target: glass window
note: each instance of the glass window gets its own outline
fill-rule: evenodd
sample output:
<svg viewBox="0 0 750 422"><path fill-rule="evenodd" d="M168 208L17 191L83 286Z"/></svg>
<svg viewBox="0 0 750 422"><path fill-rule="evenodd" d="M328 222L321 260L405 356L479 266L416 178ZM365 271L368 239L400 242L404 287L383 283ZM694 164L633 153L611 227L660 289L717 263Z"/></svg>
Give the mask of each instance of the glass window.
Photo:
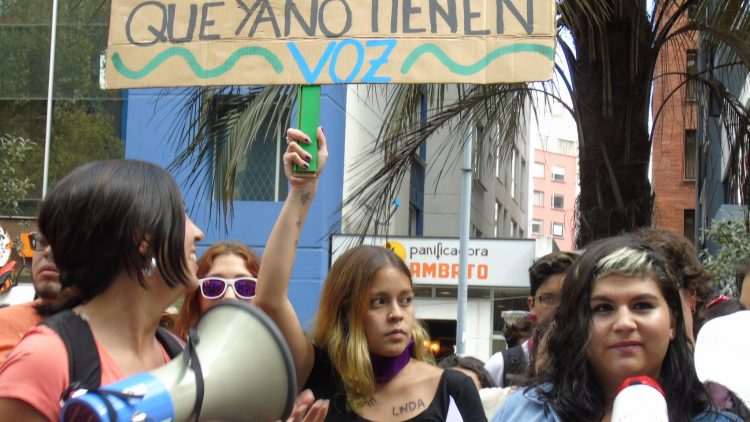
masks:
<svg viewBox="0 0 750 422"><path fill-rule="evenodd" d="M558 153L566 155L576 155L577 151L575 149L575 142L570 140L558 139Z"/></svg>
<svg viewBox="0 0 750 422"><path fill-rule="evenodd" d="M696 141L696 130L685 130L684 153L684 180L695 180L697 163L696 156L697 152Z"/></svg>
<svg viewBox="0 0 750 422"><path fill-rule="evenodd" d="M496 238L501 236L501 222L500 218L501 214L502 206L499 202L495 202L494 217L494 235Z"/></svg>
<svg viewBox="0 0 750 422"><path fill-rule="evenodd" d="M511 197L516 199L516 194L517 188L516 184L517 178L517 173L516 175L517 168L518 152L514 149L511 156L511 164L510 168L511 174L510 183Z"/></svg>
<svg viewBox="0 0 750 422"><path fill-rule="evenodd" d="M544 163L539 162L535 162L533 168L533 177L535 178L539 178L543 179L545 174L545 168Z"/></svg>
<svg viewBox="0 0 750 422"><path fill-rule="evenodd" d="M532 233L535 235L543 235L543 220L534 219L532 222Z"/></svg>
<svg viewBox="0 0 750 422"><path fill-rule="evenodd" d="M564 230L564 226L563 223L552 222L552 235L555 237L563 237Z"/></svg>
<svg viewBox="0 0 750 422"><path fill-rule="evenodd" d="M688 50L686 56L686 73L688 78L689 78L686 84L685 97L686 101L697 101L697 88L696 81L692 78L698 73L697 60L697 50Z"/></svg>
<svg viewBox="0 0 750 422"><path fill-rule="evenodd" d="M512 237L518 237L518 223L513 219L511 219L510 226L510 233Z"/></svg>
<svg viewBox="0 0 750 422"><path fill-rule="evenodd" d="M288 184L283 167L283 154L286 148L285 139L283 131L276 133L268 133L267 129L275 117L269 115L265 120L256 137L243 157L239 159L234 184L234 192L233 199L240 201L281 201L286 198ZM225 143L229 139L228 135L221 139L215 139L215 158L217 165L214 170L219 173L232 158L233 148ZM226 118L227 111L222 109L223 101L218 101L216 105L215 118ZM219 194L215 192L215 196Z"/></svg>
<svg viewBox="0 0 750 422"><path fill-rule="evenodd" d="M561 181L561 182L565 180L565 167L554 165L552 171L552 180L557 181Z"/></svg>
<svg viewBox="0 0 750 422"><path fill-rule="evenodd" d="M534 206L544 207L544 192L542 191L534 191L533 194L533 201Z"/></svg>
<svg viewBox="0 0 750 422"><path fill-rule="evenodd" d="M564 196L559 194L552 194L552 208L557 209L563 209L564 207Z"/></svg>
<svg viewBox="0 0 750 422"><path fill-rule="evenodd" d="M695 209L684 209L684 236L688 239L694 244L695 240Z"/></svg>
<svg viewBox="0 0 750 422"><path fill-rule="evenodd" d="M455 287L436 287L435 291L436 295L435 296L439 298L456 298L457 296L457 288Z"/></svg>
<svg viewBox="0 0 750 422"><path fill-rule="evenodd" d="M501 184L503 182L501 179L501 160L500 149L498 145L494 158L494 163L495 177L500 180Z"/></svg>
<svg viewBox="0 0 750 422"><path fill-rule="evenodd" d="M414 295L417 297L432 297L433 295L432 291L432 287L428 286L423 286L415 285L413 288Z"/></svg>
<svg viewBox="0 0 750 422"><path fill-rule="evenodd" d="M473 162L474 178L480 181L483 179L484 155L484 145L482 140L484 137L484 126L477 124L474 129L474 151Z"/></svg>

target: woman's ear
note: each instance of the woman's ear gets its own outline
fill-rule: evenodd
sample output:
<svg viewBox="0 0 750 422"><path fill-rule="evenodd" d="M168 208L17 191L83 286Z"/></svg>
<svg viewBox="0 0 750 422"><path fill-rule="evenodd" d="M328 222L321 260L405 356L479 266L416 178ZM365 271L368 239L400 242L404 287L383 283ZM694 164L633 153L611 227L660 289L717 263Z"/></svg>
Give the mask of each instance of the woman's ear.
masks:
<svg viewBox="0 0 750 422"><path fill-rule="evenodd" d="M150 242L146 239L140 241L139 247L139 251L141 255L145 258L150 250Z"/></svg>

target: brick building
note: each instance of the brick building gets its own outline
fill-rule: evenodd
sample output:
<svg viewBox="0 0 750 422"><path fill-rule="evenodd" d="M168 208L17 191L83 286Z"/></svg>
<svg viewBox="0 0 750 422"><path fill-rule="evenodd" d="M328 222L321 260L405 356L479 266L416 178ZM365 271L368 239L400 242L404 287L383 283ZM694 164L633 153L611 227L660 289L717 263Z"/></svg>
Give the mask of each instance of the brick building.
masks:
<svg viewBox="0 0 750 422"><path fill-rule="evenodd" d="M693 38L682 43L674 43L665 47L658 58L655 70L652 101L652 110L654 122L653 134L652 175L652 187L655 197L653 225L658 228L682 233L691 240L695 240L696 164L697 89L693 83L685 82L684 73L697 73L697 39Z"/></svg>

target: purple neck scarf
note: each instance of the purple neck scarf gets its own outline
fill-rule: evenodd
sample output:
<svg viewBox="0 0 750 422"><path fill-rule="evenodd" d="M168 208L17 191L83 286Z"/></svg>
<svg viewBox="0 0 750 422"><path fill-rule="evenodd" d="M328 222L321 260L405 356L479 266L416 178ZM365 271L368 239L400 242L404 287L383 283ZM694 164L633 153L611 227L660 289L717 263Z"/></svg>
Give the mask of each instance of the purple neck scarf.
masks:
<svg viewBox="0 0 750 422"><path fill-rule="evenodd" d="M397 375L409 362L414 348L414 341L412 338L408 345L400 355L393 357L385 357L370 353L370 357L372 365L376 383L381 384L387 382Z"/></svg>

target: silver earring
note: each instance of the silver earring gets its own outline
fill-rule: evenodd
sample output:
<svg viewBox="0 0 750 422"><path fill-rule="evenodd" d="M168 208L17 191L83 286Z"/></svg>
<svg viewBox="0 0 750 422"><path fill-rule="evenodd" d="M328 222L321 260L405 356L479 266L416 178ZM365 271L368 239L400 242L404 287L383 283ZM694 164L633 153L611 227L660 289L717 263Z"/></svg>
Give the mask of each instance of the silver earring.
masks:
<svg viewBox="0 0 750 422"><path fill-rule="evenodd" d="M155 258L156 257L152 257L148 265L143 268L142 271L144 275L149 277L152 276L155 271L157 267L157 262Z"/></svg>

